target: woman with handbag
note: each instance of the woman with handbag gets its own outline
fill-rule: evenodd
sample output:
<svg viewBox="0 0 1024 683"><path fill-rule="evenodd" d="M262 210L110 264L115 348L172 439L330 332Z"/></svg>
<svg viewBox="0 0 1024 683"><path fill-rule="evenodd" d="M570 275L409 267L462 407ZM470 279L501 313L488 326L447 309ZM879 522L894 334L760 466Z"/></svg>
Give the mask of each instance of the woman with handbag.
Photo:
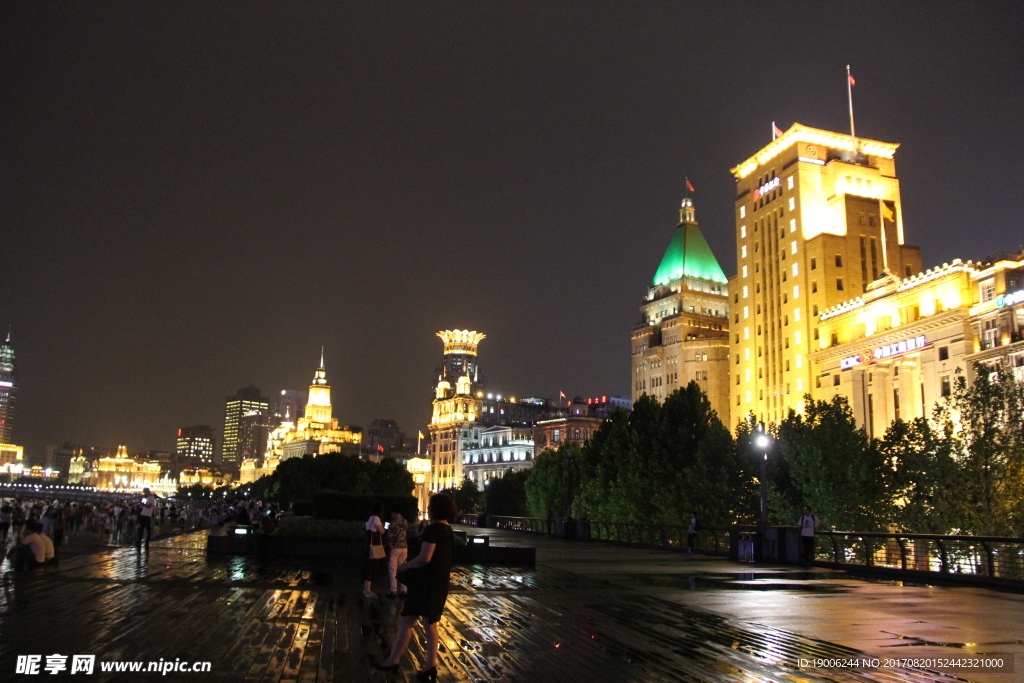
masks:
<svg viewBox="0 0 1024 683"><path fill-rule="evenodd" d="M430 499L428 510L431 523L423 532L421 549L414 559L399 566L399 581L408 586L408 595L401 614L398 629L390 656L382 663L373 662L376 668L383 671L398 671L399 661L411 638L413 625L422 617L425 621L425 630L427 638L424 669L416 673L416 681L437 681L438 624L444 609L448 593L454 543L454 534L448 521L458 515L458 511L452 499L444 494L435 494Z"/></svg>
<svg viewBox="0 0 1024 683"><path fill-rule="evenodd" d="M371 507L368 519L365 526L367 535L367 558L364 565L363 576L364 584L363 597L369 599L374 597L372 590L372 582L377 579L382 578L384 574L385 558L385 553L382 541L382 535L385 530L380 519L381 507L380 503L374 503Z"/></svg>

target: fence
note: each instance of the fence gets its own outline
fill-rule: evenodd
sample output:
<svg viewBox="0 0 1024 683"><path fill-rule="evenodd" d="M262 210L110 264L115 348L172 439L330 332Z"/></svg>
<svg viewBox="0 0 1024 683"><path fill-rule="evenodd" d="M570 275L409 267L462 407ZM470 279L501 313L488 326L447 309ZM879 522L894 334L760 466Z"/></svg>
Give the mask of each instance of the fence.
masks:
<svg viewBox="0 0 1024 683"><path fill-rule="evenodd" d="M816 560L831 564L919 572L935 573L943 575L1019 581L1024 580L1024 538L965 536L876 532L837 532L825 531L816 535Z"/></svg>

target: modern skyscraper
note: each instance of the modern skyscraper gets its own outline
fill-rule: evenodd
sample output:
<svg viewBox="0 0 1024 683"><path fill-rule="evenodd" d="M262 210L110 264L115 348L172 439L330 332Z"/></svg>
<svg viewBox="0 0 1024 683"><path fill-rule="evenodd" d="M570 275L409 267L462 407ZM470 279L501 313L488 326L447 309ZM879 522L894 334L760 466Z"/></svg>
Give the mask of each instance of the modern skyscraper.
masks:
<svg viewBox="0 0 1024 683"><path fill-rule="evenodd" d="M11 342L11 333L9 328L5 341L0 347L0 444L13 444L13 428L17 388L16 383L17 379L14 364L15 355Z"/></svg>
<svg viewBox="0 0 1024 683"><path fill-rule="evenodd" d="M795 125L732 171L736 179L737 274L730 281L732 360L732 423L752 412L756 420L779 422L792 409L801 413L805 394L811 391L813 371L807 355L820 348L818 314L896 277L908 277L921 271L919 248L905 245L899 185L893 156L898 145Z"/></svg>
<svg viewBox="0 0 1024 683"><path fill-rule="evenodd" d="M220 462L229 463L237 467L243 459L245 451L253 448L251 424L255 416L260 416L265 424L269 410L269 401L261 395L259 389L251 385L239 390L236 395L226 398L225 421ZM243 429L243 417L245 425Z"/></svg>
<svg viewBox="0 0 1024 683"><path fill-rule="evenodd" d="M692 200L685 197L680 210L680 221L675 229L641 306L641 321L632 329L631 340L633 403L645 394L661 399L693 380L699 383L722 421L729 425L728 357L729 306L726 277L698 226Z"/></svg>
<svg viewBox="0 0 1024 683"><path fill-rule="evenodd" d="M176 443L175 457L180 465L184 461L193 464L213 464L215 455L215 443L212 427L203 425L179 428Z"/></svg>

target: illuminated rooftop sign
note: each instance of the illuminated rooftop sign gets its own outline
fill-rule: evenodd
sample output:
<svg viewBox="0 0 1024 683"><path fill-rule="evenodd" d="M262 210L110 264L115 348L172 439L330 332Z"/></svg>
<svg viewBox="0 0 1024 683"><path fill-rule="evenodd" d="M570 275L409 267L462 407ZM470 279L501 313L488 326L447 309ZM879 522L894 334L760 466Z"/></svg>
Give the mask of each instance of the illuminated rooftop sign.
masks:
<svg viewBox="0 0 1024 683"><path fill-rule="evenodd" d="M760 197L774 189L779 187L781 183L781 177L775 177L754 190L751 197L752 200L758 200Z"/></svg>
<svg viewBox="0 0 1024 683"><path fill-rule="evenodd" d="M1019 290L1019 291L998 296L995 300L995 304L997 308L1001 308L1018 304L1024 302L1024 290Z"/></svg>

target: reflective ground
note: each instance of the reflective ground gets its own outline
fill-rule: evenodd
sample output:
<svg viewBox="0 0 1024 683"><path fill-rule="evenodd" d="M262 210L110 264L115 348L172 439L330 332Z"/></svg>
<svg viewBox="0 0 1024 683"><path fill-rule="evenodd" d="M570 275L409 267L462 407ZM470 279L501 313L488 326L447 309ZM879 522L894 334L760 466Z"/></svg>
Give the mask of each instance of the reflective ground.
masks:
<svg viewBox="0 0 1024 683"><path fill-rule="evenodd" d="M863 653L910 655L1024 652L1023 596L979 589L900 585L892 582L867 582L834 572L809 572L735 565L719 559L594 544L576 544L495 531L492 544L532 543L538 547L537 568L459 567L443 621L440 681L772 681L974 681L1006 683L1024 678L1020 674L960 671L945 673L907 666L856 670L801 668L799 659L846 659ZM365 658L387 652L401 605L383 597L364 602L355 568L330 564L242 557L208 560L202 532L155 540L147 554L132 547L109 547L67 558L59 566L28 576L5 572L0 600L0 681L52 679L125 681L146 680L217 681L410 681L422 661L421 634L417 634L399 674L386 676L368 669ZM17 675L17 655L52 655L96 654L94 675ZM159 674L102 672L101 662L210 662L209 672Z"/></svg>

